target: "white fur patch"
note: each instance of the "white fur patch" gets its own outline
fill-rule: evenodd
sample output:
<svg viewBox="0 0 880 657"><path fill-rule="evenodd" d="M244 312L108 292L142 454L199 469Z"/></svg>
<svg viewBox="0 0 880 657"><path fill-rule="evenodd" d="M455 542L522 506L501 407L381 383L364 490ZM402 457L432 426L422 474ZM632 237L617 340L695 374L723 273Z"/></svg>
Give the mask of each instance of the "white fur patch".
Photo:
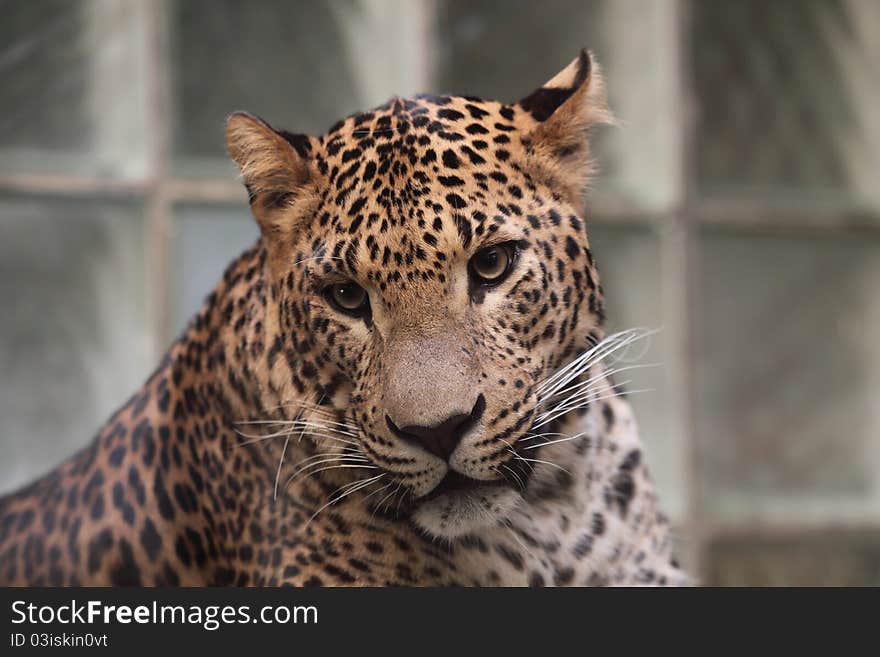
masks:
<svg viewBox="0 0 880 657"><path fill-rule="evenodd" d="M420 504L413 513L412 519L422 529L434 537L450 540L454 540L468 534L479 532L506 520L508 515L523 498L513 489L485 486L465 491L444 493Z"/></svg>

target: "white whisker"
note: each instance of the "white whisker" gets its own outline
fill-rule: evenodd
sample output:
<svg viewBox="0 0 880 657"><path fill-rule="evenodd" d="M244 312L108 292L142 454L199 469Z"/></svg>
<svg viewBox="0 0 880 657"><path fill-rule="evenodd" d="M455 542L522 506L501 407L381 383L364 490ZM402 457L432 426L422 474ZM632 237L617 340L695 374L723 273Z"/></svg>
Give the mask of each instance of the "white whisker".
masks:
<svg viewBox="0 0 880 657"><path fill-rule="evenodd" d="M537 434L527 433L523 437L516 442L521 443L525 442L539 438L551 436L564 436L569 435L564 433L556 432L548 432Z"/></svg>
<svg viewBox="0 0 880 657"><path fill-rule="evenodd" d="M290 439L290 433L288 433L280 456L275 478L273 492L273 500L277 500L279 482L281 473ZM299 440L301 441L303 432L306 431L304 427L300 435ZM291 426L291 433L293 429Z"/></svg>
<svg viewBox="0 0 880 657"><path fill-rule="evenodd" d="M571 472L559 465L555 463L549 461L538 459L533 459L524 457L519 455L515 455L518 460L530 463L544 464L553 467L557 468L562 471L570 475L571 475Z"/></svg>
<svg viewBox="0 0 880 657"><path fill-rule="evenodd" d="M371 515L371 519L374 517L376 512L381 508L383 503L390 498L392 498L398 492L400 488L401 482L398 482L397 488L393 490L379 501L376 505ZM393 485L395 483L392 482L379 490L383 490Z"/></svg>
<svg viewBox="0 0 880 657"><path fill-rule="evenodd" d="M378 469L377 467L366 464L359 464L342 463L334 465L327 466L307 472L308 468L290 477L285 484L285 491L295 479L301 476L313 476L321 472L337 469Z"/></svg>
<svg viewBox="0 0 880 657"><path fill-rule="evenodd" d="M290 438L290 433L288 433L287 437L286 437L277 469L274 483L273 496L273 500L277 500L279 482L281 471L286 453L289 444Z"/></svg>
<svg viewBox="0 0 880 657"><path fill-rule="evenodd" d="M263 435L248 434L235 430L240 436L251 439L239 443L234 447L239 447L260 442L271 439L286 436L296 432L296 427L292 427L286 431ZM301 431L299 441L304 436L308 436L312 438L330 440L347 445L358 446L357 442L336 436L331 433L321 433L313 431L306 431Z"/></svg>
<svg viewBox="0 0 880 657"><path fill-rule="evenodd" d="M524 447L523 450L530 450L549 445L572 441L587 435L584 431L576 434L555 440L549 441L534 445Z"/></svg>
<svg viewBox="0 0 880 657"><path fill-rule="evenodd" d="M316 260L322 260L326 259L331 260L342 260L344 258L330 255L317 255L299 259L301 260L294 261L293 265L297 265L306 262Z"/></svg>
<svg viewBox="0 0 880 657"><path fill-rule="evenodd" d="M586 399L580 403L552 411L554 414L546 419L544 419L534 426L534 428L539 428L551 422L559 417L579 408L585 408L596 402L621 396L623 394L629 395L656 391L652 388L639 389L629 390L625 392L615 392Z"/></svg>
<svg viewBox="0 0 880 657"><path fill-rule="evenodd" d="M559 369L551 376L537 386L536 391L540 397L551 397L564 388L581 374L589 370L594 364L609 357L622 350L611 362L632 362L627 349L634 343L658 332L657 330L637 329L630 329L609 336Z"/></svg>
<svg viewBox="0 0 880 657"><path fill-rule="evenodd" d="M306 528L322 510L359 490L360 490L384 477L386 473L382 473L371 478L360 480L346 484L341 487L331 495L329 501L318 509L310 518L306 524ZM345 492L339 495L335 494L344 489Z"/></svg>
<svg viewBox="0 0 880 657"><path fill-rule="evenodd" d="M535 562L539 561L533 552L524 544L516 533L509 519L500 519L503 526L507 527L514 539L531 557Z"/></svg>
<svg viewBox="0 0 880 657"><path fill-rule="evenodd" d="M302 427L309 428L316 428L351 437L358 437L358 433L345 430L336 429L333 425L337 425L340 423L327 422L321 423L321 422L298 420L254 420L256 421L240 422L236 424L249 425L274 425L298 428ZM242 435L248 435L241 432L237 430ZM283 430L278 433L283 435Z"/></svg>
<svg viewBox="0 0 880 657"><path fill-rule="evenodd" d="M521 478L518 473L517 473L505 463L499 465L506 469L515 479L517 484L520 488L521 491L525 491L526 486ZM513 455L517 456L514 452Z"/></svg>
<svg viewBox="0 0 880 657"><path fill-rule="evenodd" d="M607 370L603 370L588 379L581 381L576 381L575 383L557 391L540 399L536 407L549 403L555 398L564 395L571 396L589 391L593 387L606 383L610 377L620 373L636 369L645 369L654 367L658 367L662 364L656 363L640 364L617 368L612 368Z"/></svg>

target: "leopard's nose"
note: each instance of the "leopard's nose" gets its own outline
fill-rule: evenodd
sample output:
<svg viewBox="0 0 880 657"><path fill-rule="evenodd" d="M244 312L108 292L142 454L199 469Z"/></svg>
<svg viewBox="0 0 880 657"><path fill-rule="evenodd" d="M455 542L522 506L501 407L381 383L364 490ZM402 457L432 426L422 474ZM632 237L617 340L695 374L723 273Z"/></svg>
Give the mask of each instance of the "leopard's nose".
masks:
<svg viewBox="0 0 880 657"><path fill-rule="evenodd" d="M409 442L417 444L429 452L446 461L456 449L461 440L480 419L485 409L486 404L484 396L480 393L470 413L453 415L433 426L406 426L399 429L386 413L385 419L389 429L400 438Z"/></svg>

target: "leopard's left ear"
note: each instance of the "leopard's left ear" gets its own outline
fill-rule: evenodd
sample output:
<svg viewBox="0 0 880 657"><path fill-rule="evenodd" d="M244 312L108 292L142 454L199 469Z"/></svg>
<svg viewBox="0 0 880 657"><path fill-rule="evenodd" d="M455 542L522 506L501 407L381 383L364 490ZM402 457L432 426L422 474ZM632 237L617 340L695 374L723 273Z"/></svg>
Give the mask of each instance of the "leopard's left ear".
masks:
<svg viewBox="0 0 880 657"><path fill-rule="evenodd" d="M252 212L257 220L265 237L273 240L288 234L297 227L299 217L290 212L291 206L308 196L307 190L315 172L311 161L312 141L307 137L273 129L269 124L257 117L244 112L236 112L227 117L226 130L227 150L240 169L242 177L249 194Z"/></svg>
<svg viewBox="0 0 880 657"><path fill-rule="evenodd" d="M541 87L519 101L518 105L537 122L524 139L537 169L546 176L568 196L579 203L584 189L594 168L590 153L588 135L593 126L613 123L613 118L607 106L603 80L598 65L585 48L569 65Z"/></svg>

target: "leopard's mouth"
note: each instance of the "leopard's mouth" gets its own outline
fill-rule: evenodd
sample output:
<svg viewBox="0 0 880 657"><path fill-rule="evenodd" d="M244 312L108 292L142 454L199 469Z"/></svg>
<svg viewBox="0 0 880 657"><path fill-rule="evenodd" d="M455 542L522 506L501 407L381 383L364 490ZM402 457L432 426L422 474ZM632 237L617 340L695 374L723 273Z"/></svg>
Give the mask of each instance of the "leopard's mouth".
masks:
<svg viewBox="0 0 880 657"><path fill-rule="evenodd" d="M475 479L451 469L449 469L446 475L437 486L425 495L415 500L418 505L432 500L441 496L472 496L473 493L478 493L481 488L489 488L509 485L506 480L496 480L488 481Z"/></svg>
<svg viewBox="0 0 880 657"><path fill-rule="evenodd" d="M390 520L408 522L429 537L450 541L469 534L478 534L490 527L505 523L513 509L523 502L534 470L531 464L534 460L527 457L522 446L529 443L517 439L528 435L531 426L515 439L510 438L508 458L493 467L481 467L478 454L468 454L462 459L451 458L444 467L434 462L429 463L429 476L414 480L382 465L380 460L372 461L373 465L399 486L389 496L385 493L367 501L373 513ZM476 473L485 474L491 471L497 476L492 479L483 479L471 476L466 469L477 459Z"/></svg>
<svg viewBox="0 0 880 657"><path fill-rule="evenodd" d="M410 514L411 522L421 531L432 538L447 541L454 541L468 535L477 535L489 528L506 522L510 513L523 499L517 491L503 481L493 482L482 482L475 480L461 481L462 477L452 477L448 486L437 486L434 491L417 501Z"/></svg>
<svg viewBox="0 0 880 657"><path fill-rule="evenodd" d="M453 541L467 535L479 534L483 530L506 521L508 515L523 499L517 487L505 479L487 481L476 479L450 469L438 485L427 494L413 500L409 513L410 519L415 526L430 537L447 541Z"/></svg>

